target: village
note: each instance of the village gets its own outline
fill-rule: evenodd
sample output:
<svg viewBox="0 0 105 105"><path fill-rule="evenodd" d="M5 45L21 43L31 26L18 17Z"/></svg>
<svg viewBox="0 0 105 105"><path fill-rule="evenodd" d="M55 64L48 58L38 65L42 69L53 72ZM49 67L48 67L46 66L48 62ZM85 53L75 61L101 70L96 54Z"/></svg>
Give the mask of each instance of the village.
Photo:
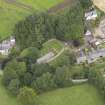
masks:
<svg viewBox="0 0 105 105"><path fill-rule="evenodd" d="M84 42L85 42L83 47L78 49L77 53L76 51L77 57L77 64L85 63L85 62L89 64L94 62L98 59L103 58L105 57L105 21L103 18L99 24L98 28L92 29L95 31L93 31L90 29L88 29L88 26L86 32L84 34ZM98 14L96 10L95 9L86 13L85 14L85 19L86 23L90 23L88 22L93 21L97 19L98 18ZM91 28L93 28L92 26Z"/></svg>
<svg viewBox="0 0 105 105"><path fill-rule="evenodd" d="M76 53L77 57L76 55L77 64L80 64L85 63L85 62L89 64L94 62L98 59L100 58L104 58L105 56L105 20L103 19L100 23L98 27L99 28L94 29L94 31L91 30L87 28L86 32L84 34L84 45L81 46L83 47L79 47L77 51L76 49ZM97 19L98 18L98 14L96 10L94 9L93 9L90 11L85 13L85 17L84 15L86 23L90 23L88 22L93 21ZM37 58L37 63L47 63L52 60L55 56L53 52L50 51L50 52L46 54L38 59ZM91 28L93 28L92 26Z"/></svg>
<svg viewBox="0 0 105 105"><path fill-rule="evenodd" d="M0 63L0 105L105 105L105 7L105 0L0 0ZM103 8L101 7L103 3Z"/></svg>
<svg viewBox="0 0 105 105"><path fill-rule="evenodd" d="M76 53L77 57L76 55L77 64L79 64L87 62L89 64L94 62L98 59L100 58L104 58L105 56L105 20L103 19L100 23L98 27L99 28L94 29L94 33L92 30L88 29L88 26L86 32L84 34L84 45L77 50ZM15 47L15 38L12 36L6 40L2 41L0 44L0 53L3 55L9 55L10 52L13 47ZM47 63L51 61L55 58L57 58L55 57L61 54L56 55L52 52L51 51L47 53L38 59L37 58L37 63ZM96 20L98 18L98 14L96 10L94 9L93 9L90 11L85 13L84 15L86 23L91 22L89 21ZM62 52L65 50L63 49L60 51Z"/></svg>

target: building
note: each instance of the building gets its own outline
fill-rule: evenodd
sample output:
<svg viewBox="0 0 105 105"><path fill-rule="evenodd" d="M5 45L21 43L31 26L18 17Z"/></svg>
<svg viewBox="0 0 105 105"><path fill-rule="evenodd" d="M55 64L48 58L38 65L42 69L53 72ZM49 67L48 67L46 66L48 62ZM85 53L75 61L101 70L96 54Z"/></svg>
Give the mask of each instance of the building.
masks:
<svg viewBox="0 0 105 105"><path fill-rule="evenodd" d="M81 56L83 57L78 57L77 60L77 64L80 64L86 62L86 56Z"/></svg>
<svg viewBox="0 0 105 105"><path fill-rule="evenodd" d="M92 11L85 13L85 16L86 20L95 20L98 16L97 12L95 11L97 10L92 10Z"/></svg>
<svg viewBox="0 0 105 105"><path fill-rule="evenodd" d="M98 59L102 57L105 57L105 49L101 49L93 52L89 52L89 54L88 55L80 56L77 58L77 64L79 64L83 63L87 61L89 64L94 62Z"/></svg>
<svg viewBox="0 0 105 105"><path fill-rule="evenodd" d="M77 60L77 64L78 64L82 63L86 61L86 57L82 50L79 50L78 55L77 53L78 57Z"/></svg>
<svg viewBox="0 0 105 105"><path fill-rule="evenodd" d="M94 39L92 34L91 31L87 30L85 34L85 38L87 42L89 42Z"/></svg>
<svg viewBox="0 0 105 105"><path fill-rule="evenodd" d="M0 43L0 53L3 55L8 55L10 53L10 49L14 47L15 45L15 38L13 37L8 38L10 39L5 40Z"/></svg>

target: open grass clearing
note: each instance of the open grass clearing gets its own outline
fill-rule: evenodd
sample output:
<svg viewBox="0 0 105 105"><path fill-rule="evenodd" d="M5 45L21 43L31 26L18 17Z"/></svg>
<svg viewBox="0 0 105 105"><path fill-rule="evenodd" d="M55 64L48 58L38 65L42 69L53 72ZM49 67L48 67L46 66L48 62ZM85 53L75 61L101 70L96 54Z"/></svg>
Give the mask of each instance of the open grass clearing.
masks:
<svg viewBox="0 0 105 105"><path fill-rule="evenodd" d="M51 7L57 4L58 3L62 2L64 0L43 0L45 1L39 0L22 0L18 1L16 0L16 1L16 3L13 3L12 0L4 0L0 0L0 40L4 39L8 37L12 34L15 24L19 21L23 19L27 16L31 14L37 10L39 11L43 11L50 8ZM31 8L31 11L27 9L30 8ZM13 0L14 2L15 0Z"/></svg>
<svg viewBox="0 0 105 105"><path fill-rule="evenodd" d="M51 65L55 67L57 67L63 65L68 65L70 62L70 58L69 58L72 53L74 52L74 48L72 46L68 46L64 45L63 51L59 54L59 56L55 57L57 58L48 63ZM73 56L74 56L74 55L73 54Z"/></svg>
<svg viewBox="0 0 105 105"><path fill-rule="evenodd" d="M88 84L82 84L84 85L79 85L68 88L60 89L50 92L44 94L39 97L42 103L42 105L105 105L105 103L102 97L99 93L96 88Z"/></svg>
<svg viewBox="0 0 105 105"><path fill-rule="evenodd" d="M0 79L0 105L21 105L16 99L16 98L10 95L9 94L8 92L2 84L1 81L1 76Z"/></svg>
<svg viewBox="0 0 105 105"><path fill-rule="evenodd" d="M41 50L41 56L42 56L50 52L52 52L56 55L64 48L64 44L60 41L55 39L52 39L48 41L43 44L43 48Z"/></svg>
<svg viewBox="0 0 105 105"><path fill-rule="evenodd" d="M63 0L44 0L44 3L43 0L17 0L21 3L24 4L28 5L27 4L31 6L35 9L41 10L45 9L49 9L50 7L54 6L59 3L65 1Z"/></svg>
<svg viewBox="0 0 105 105"><path fill-rule="evenodd" d="M24 10L20 8L18 8L14 5L12 5L5 3L5 1L4 0L0 0L0 40L1 40L11 35L15 24L19 21L23 19L24 19L24 17L28 16L30 13L29 12Z"/></svg>
<svg viewBox="0 0 105 105"><path fill-rule="evenodd" d="M64 64L65 61L67 57L66 54L67 50L66 50L55 59L49 63L51 65L55 67L59 66L63 64Z"/></svg>

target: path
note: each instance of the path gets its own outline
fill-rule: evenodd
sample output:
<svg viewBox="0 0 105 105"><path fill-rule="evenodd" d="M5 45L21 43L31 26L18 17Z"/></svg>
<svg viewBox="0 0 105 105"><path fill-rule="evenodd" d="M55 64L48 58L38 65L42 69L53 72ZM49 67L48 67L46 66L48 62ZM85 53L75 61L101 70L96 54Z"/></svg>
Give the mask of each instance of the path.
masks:
<svg viewBox="0 0 105 105"><path fill-rule="evenodd" d="M47 61L47 63L48 63L58 58L64 51L69 50L71 49L67 46L64 46L60 52L55 56ZM76 50L75 51L76 53Z"/></svg>
<svg viewBox="0 0 105 105"><path fill-rule="evenodd" d="M88 79L72 79L72 82L75 83L83 83L88 82Z"/></svg>
<svg viewBox="0 0 105 105"><path fill-rule="evenodd" d="M72 4L73 2L73 0L64 0L64 1L52 7L48 10L48 13L54 13L59 10L64 8ZM16 0L4 0L6 4L7 3L8 4L12 4L20 8L25 9L29 11L33 11L34 9L31 5L22 3Z"/></svg>
<svg viewBox="0 0 105 105"><path fill-rule="evenodd" d="M58 57L65 51L65 46L57 55L47 61L47 63L48 63L54 60Z"/></svg>
<svg viewBox="0 0 105 105"><path fill-rule="evenodd" d="M74 2L73 1L75 0L64 0L64 1L52 7L48 10L48 13L54 13L58 11L59 10L63 9L68 6L73 4Z"/></svg>
<svg viewBox="0 0 105 105"><path fill-rule="evenodd" d="M51 42L57 39L51 39L49 40L46 42L45 41L46 44Z"/></svg>
<svg viewBox="0 0 105 105"><path fill-rule="evenodd" d="M31 6L27 4L22 3L16 0L3 0L6 2L4 3L11 4L12 4L20 8L25 9L29 11L33 11L34 8Z"/></svg>

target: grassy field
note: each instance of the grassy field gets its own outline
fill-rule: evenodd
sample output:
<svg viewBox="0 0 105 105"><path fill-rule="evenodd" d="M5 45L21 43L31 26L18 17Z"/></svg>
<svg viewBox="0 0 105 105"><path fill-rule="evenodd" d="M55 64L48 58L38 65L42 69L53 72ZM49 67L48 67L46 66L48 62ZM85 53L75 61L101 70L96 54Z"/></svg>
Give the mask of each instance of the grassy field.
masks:
<svg viewBox="0 0 105 105"><path fill-rule="evenodd" d="M33 7L34 8L39 10L44 9L48 9L53 6L60 2L64 1L62 0L44 0L44 2L41 0L18 0L22 3L27 4Z"/></svg>
<svg viewBox="0 0 105 105"><path fill-rule="evenodd" d="M64 44L58 40L54 39L50 40L47 42L43 44L43 48L41 50L41 56L42 56L50 52L56 53L55 54L55 55L59 53L62 49L64 46Z"/></svg>
<svg viewBox="0 0 105 105"><path fill-rule="evenodd" d="M41 11L44 10L45 10L53 6L62 1L64 0L43 0L45 1L41 0L19 0L21 1L17 0L0 0L0 40L1 40L11 35L15 24L20 20L24 19L24 17L25 17L37 10Z"/></svg>
<svg viewBox="0 0 105 105"><path fill-rule="evenodd" d="M1 81L1 77L0 79L0 105L20 105L18 101L13 97L9 95L5 88L2 86Z"/></svg>
<svg viewBox="0 0 105 105"><path fill-rule="evenodd" d="M66 52L67 54L67 50L65 50L61 55L51 62L49 64L55 67L57 67L63 64L64 64L65 60L66 58L67 60Z"/></svg>
<svg viewBox="0 0 105 105"><path fill-rule="evenodd" d="M104 103L103 99L96 89L97 88L95 88L92 86L87 84L83 84L85 85L74 86L70 88L60 89L55 91L49 92L46 94L41 95L40 97L42 104L43 105L105 105L105 101Z"/></svg>

